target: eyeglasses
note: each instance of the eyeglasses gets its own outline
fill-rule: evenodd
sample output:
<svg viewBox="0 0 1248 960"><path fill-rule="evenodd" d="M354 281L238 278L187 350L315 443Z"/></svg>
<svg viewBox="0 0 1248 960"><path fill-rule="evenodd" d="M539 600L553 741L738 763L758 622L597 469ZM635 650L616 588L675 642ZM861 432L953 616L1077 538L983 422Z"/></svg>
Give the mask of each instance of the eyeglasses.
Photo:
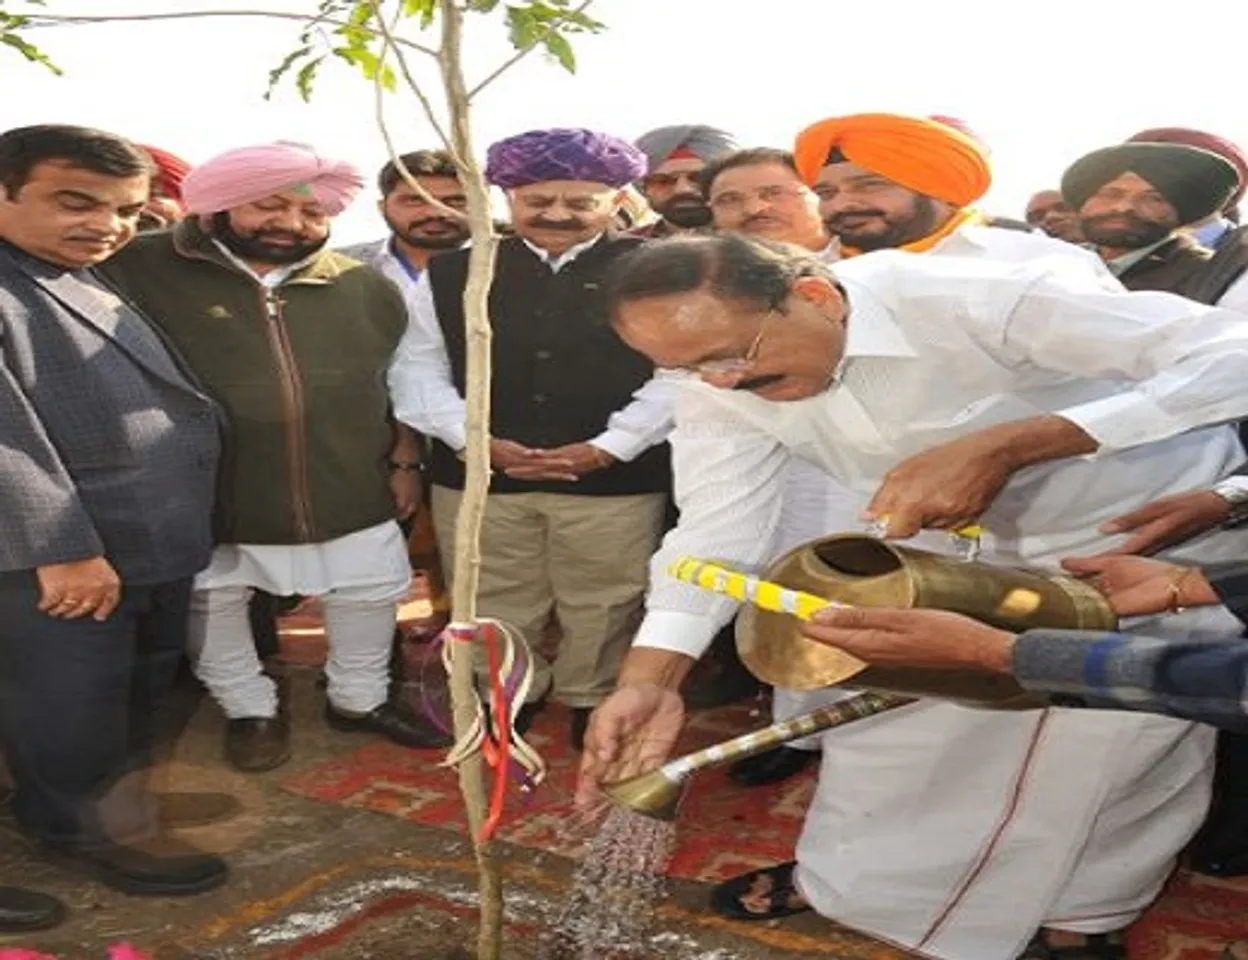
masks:
<svg viewBox="0 0 1248 960"><path fill-rule="evenodd" d="M763 315L757 333L744 353L740 356L705 361L689 367L690 371L707 382L720 381L740 376L747 372L755 363L768 330L768 321L780 311L774 308Z"/></svg>

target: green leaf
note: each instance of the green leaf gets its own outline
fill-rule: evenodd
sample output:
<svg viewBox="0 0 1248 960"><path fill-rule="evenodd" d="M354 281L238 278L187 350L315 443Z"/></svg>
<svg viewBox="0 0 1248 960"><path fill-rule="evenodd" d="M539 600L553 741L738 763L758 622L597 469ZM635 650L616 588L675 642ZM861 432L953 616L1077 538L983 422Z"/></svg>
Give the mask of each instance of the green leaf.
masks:
<svg viewBox="0 0 1248 960"><path fill-rule="evenodd" d="M370 81L377 81L380 72L380 82L383 88L391 92L397 90L397 77L394 71L388 64L384 64L378 54L365 47L354 46L336 48L332 52L341 59L359 68L364 77Z"/></svg>
<svg viewBox="0 0 1248 960"><path fill-rule="evenodd" d="M508 6L506 12L506 20L510 42L518 49L524 49L530 47L535 43L541 26L531 9L522 7Z"/></svg>
<svg viewBox="0 0 1248 960"><path fill-rule="evenodd" d="M7 46L17 51L29 62L41 65L57 76L62 76L64 72L41 50L14 32L1 32L0 37L0 44Z"/></svg>
<svg viewBox="0 0 1248 960"><path fill-rule="evenodd" d="M306 63L297 73L295 83L300 96L306 102L310 102L319 70L326 58L325 54Z"/></svg>
<svg viewBox="0 0 1248 960"><path fill-rule="evenodd" d="M266 100L271 99L273 94L280 83L293 68L297 62L306 58L312 53L312 47L307 44L289 53L278 65L269 72L268 85L264 96Z"/></svg>
<svg viewBox="0 0 1248 960"><path fill-rule="evenodd" d="M437 0L403 0L403 11L406 16L419 17L421 28L426 28L432 24L435 17L437 5Z"/></svg>
<svg viewBox="0 0 1248 960"><path fill-rule="evenodd" d="M569 41L555 30L551 30L541 41L546 50L568 73L576 73L576 61L573 49Z"/></svg>
<svg viewBox="0 0 1248 960"><path fill-rule="evenodd" d="M496 9L501 0L467 0L466 5L466 9L476 12L485 13L489 13Z"/></svg>

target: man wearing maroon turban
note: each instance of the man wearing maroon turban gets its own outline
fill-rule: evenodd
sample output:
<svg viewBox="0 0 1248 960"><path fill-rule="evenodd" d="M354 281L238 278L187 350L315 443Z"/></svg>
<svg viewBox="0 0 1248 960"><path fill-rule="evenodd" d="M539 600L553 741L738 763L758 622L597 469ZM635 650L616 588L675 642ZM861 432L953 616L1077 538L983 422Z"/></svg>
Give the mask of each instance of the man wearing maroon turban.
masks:
<svg viewBox="0 0 1248 960"><path fill-rule="evenodd" d="M507 194L516 235L501 240L490 297L493 369L490 452L494 471L482 531L479 612L515 624L538 651L553 613L562 628L562 643L553 664L536 656L537 675L515 728L522 733L548 694L572 709L571 741L579 748L589 713L613 688L647 581L647 562L657 543L670 483L666 438L671 422L668 382L653 379L654 365L624 345L604 321L602 291L608 271L620 256L643 241L612 232L624 187L645 175L646 155L620 138L582 128L529 131L490 146L486 177ZM412 296L412 322L390 373L397 417L435 441L432 458L432 510L446 570L454 554L456 517L464 481L466 342L462 305L470 252L452 251L431 259Z"/></svg>
<svg viewBox="0 0 1248 960"><path fill-rule="evenodd" d="M247 617L253 592L320 597L330 646L326 718L334 730L375 732L410 747L440 747L447 739L389 701L389 662L398 604L410 588L411 570L397 516L416 502L414 457L406 452L410 436L394 427L384 377L408 320L400 292L376 270L327 249L331 222L357 195L364 181L355 167L298 144L274 143L232 150L193 168L181 185L189 215L171 231L140 236L107 263L107 274L164 330L200 381L223 404L230 422L231 453L219 485L219 542L209 567L198 575L191 603L190 650L196 672L228 716L225 753L232 766L250 772L272 769L290 757L289 714L278 687L262 668Z"/></svg>
<svg viewBox="0 0 1248 960"><path fill-rule="evenodd" d="M1133 135L1127 142L1180 144L1208 151L1226 160L1239 172L1239 184L1221 209L1199 223L1191 225L1188 229L1196 241L1209 249L1218 250L1229 237L1230 232L1238 221L1238 208L1248 186L1248 157L1237 144L1218 135L1190 128L1167 127L1148 129Z"/></svg>
<svg viewBox="0 0 1248 960"><path fill-rule="evenodd" d="M182 183L192 167L189 163L171 152L149 145L142 145L142 149L150 156L157 170L152 180L151 196L140 218L140 230L165 229L180 220L184 214L182 195Z"/></svg>

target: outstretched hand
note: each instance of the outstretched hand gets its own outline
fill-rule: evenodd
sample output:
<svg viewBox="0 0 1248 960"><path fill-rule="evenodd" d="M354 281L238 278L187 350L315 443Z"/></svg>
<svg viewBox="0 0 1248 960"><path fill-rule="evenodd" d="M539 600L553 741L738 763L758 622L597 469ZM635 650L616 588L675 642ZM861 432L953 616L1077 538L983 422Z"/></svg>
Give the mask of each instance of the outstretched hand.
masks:
<svg viewBox="0 0 1248 960"><path fill-rule="evenodd" d="M683 725L684 711L682 699L675 691L652 684L620 687L594 711L587 729L576 794L576 806L583 811L596 807L601 799L600 786L645 773L660 766L669 756Z"/></svg>

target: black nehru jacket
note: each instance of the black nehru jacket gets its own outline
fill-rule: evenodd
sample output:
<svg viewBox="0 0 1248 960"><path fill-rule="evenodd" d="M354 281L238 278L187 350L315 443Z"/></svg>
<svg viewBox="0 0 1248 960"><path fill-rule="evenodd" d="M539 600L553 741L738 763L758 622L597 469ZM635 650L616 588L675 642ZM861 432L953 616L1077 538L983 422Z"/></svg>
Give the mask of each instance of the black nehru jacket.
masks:
<svg viewBox="0 0 1248 960"><path fill-rule="evenodd" d="M639 238L607 235L555 272L517 236L501 240L490 298L492 341L491 435L533 447L550 448L591 440L603 431L611 414L629 404L634 393L654 375L653 363L621 341L609 324L603 299L603 283L612 263L642 242ZM649 449L635 459L592 472L575 482L514 480L495 472L490 488L492 493L543 492L602 496L668 492L670 485L670 452L666 442ZM468 270L468 249L439 255L429 260L428 273L455 385L463 395L466 385L466 342L462 297ZM445 444L435 441L431 466L432 482L455 489L464 488L464 465Z"/></svg>

